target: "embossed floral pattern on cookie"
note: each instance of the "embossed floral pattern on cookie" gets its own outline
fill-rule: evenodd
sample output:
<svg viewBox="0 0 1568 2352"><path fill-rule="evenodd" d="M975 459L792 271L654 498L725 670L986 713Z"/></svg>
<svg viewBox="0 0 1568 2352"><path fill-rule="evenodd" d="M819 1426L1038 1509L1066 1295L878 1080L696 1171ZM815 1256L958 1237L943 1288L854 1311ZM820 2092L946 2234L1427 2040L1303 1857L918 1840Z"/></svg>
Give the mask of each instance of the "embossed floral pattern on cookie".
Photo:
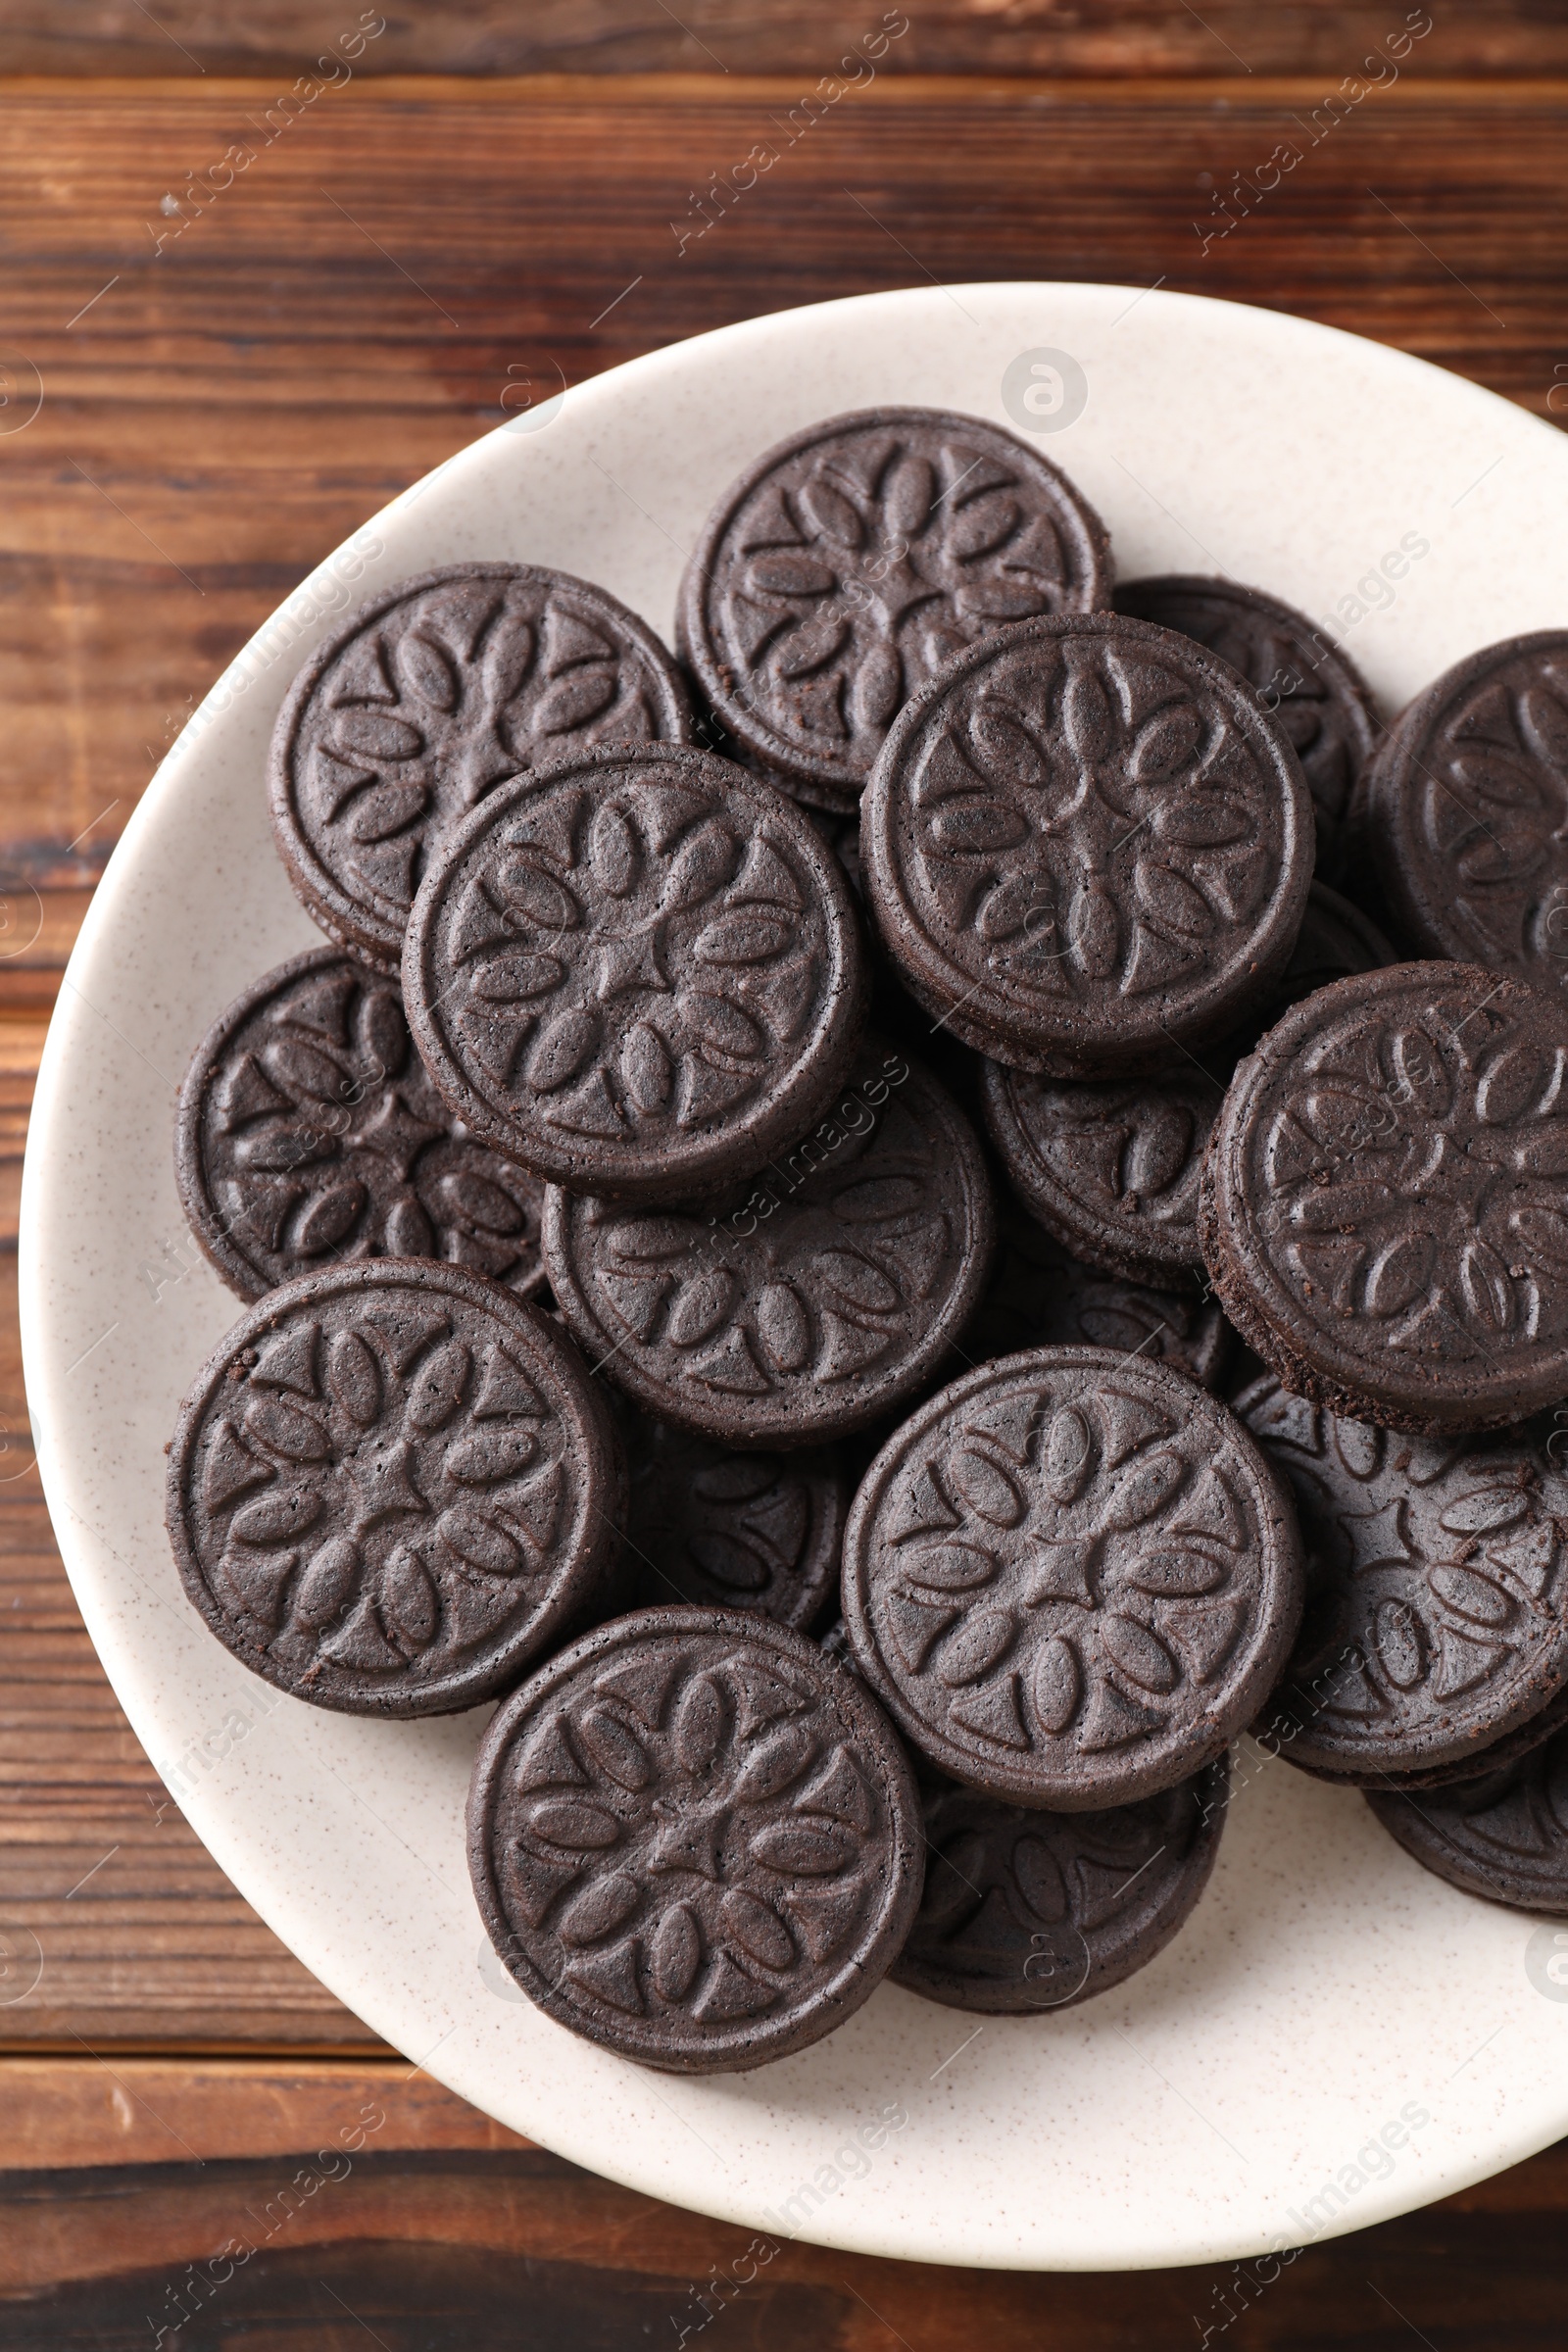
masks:
<svg viewBox="0 0 1568 2352"><path fill-rule="evenodd" d="M1176 1373L1094 1349L1042 1348L982 1367L929 1402L881 1451L857 1496L845 1542L845 1615L859 1665L914 1743L946 1772L971 1786L1063 1811L1125 1803L1171 1786L1218 1753L1264 1696L1296 1634L1301 1595L1299 1556L1289 1501L1251 1440L1221 1404Z"/></svg>
<svg viewBox="0 0 1568 2352"><path fill-rule="evenodd" d="M1094 609L1110 584L1102 525L1065 477L1014 437L977 419L912 410L890 410L835 419L770 451L719 503L695 550L681 592L680 643L713 706L753 755L798 777L858 793L899 709L948 659L981 636L1033 615Z"/></svg>
<svg viewBox="0 0 1568 2352"><path fill-rule="evenodd" d="M1103 1082L1048 1079L990 1060L983 1065L983 1099L988 1128L1011 1182L1034 1215L1081 1258L1130 1280L1173 1288L1204 1285L1199 1223L1200 1181L1208 1142L1237 1056L1249 1039L1278 1020L1293 1003L1339 977L1395 961L1394 950L1355 909L1314 880L1291 960L1269 996L1251 1005L1243 1031L1195 1052L1176 1052L1163 1071L1146 1078Z"/></svg>
<svg viewBox="0 0 1568 2352"><path fill-rule="evenodd" d="M879 760L862 811L862 849L877 924L910 986L969 1042L1018 1065L1076 1075L1170 1064L1174 1042L1209 1036L1235 1022L1287 960L1311 881L1311 803L1292 750L1233 673L1189 640L1131 619L1095 615L1028 625L974 650L903 712Z"/></svg>
<svg viewBox="0 0 1568 2352"><path fill-rule="evenodd" d="M1375 746L1381 728L1370 691L1343 649L1324 637L1307 616L1259 591L1220 577L1166 575L1117 585L1115 609L1195 638L1245 677L1293 744L1312 795L1318 837L1317 870L1331 880L1338 878L1342 856L1341 828L1352 784Z"/></svg>
<svg viewBox="0 0 1568 2352"><path fill-rule="evenodd" d="M436 1083L455 1110L495 1144L549 1179L621 1198L685 1198L750 1172L810 1125L843 1075L864 1016L864 973L848 887L838 863L794 806L736 767L697 753L651 753L636 759L612 755L505 786L455 835L421 894L410 930L404 980L416 1039Z"/></svg>
<svg viewBox="0 0 1568 2352"><path fill-rule="evenodd" d="M1267 1713L1273 1739L1292 1761L1344 1776L1406 1772L1458 1760L1529 1722L1568 1680L1568 1483L1553 1465L1542 1426L1473 1438L1418 1439L1334 1415L1264 1377L1240 1395L1234 1407L1291 1480L1308 1556L1308 1601L1300 1638Z"/></svg>
<svg viewBox="0 0 1568 2352"><path fill-rule="evenodd" d="M205 1250L226 1281L247 1298L324 1264L379 1256L434 1257L468 1266L525 1297L540 1288L539 1229L544 1187L524 1170L484 1147L452 1117L414 1052L397 988L347 955L325 949L273 970L230 1006L198 1050L182 1089L175 1166L183 1200Z"/></svg>
<svg viewBox="0 0 1568 2352"><path fill-rule="evenodd" d="M467 1706L516 1676L527 1659L598 1605L617 1547L622 1469L603 1406L552 1324L500 1290L460 1270L420 1262L373 1261L286 1285L269 1295L223 1342L183 1408L170 1459L169 1523L185 1587L210 1625L248 1665L301 1695L349 1711L414 1714Z"/></svg>
<svg viewBox="0 0 1568 2352"><path fill-rule="evenodd" d="M1359 806L1379 874L1396 920L1418 952L1480 963L1560 995L1568 982L1568 633L1555 630L1505 642L1471 656L1426 690L1399 717L1366 777Z"/></svg>
<svg viewBox="0 0 1568 2352"><path fill-rule="evenodd" d="M645 623L604 589L540 566L465 564L412 578L365 606L322 647L296 682L278 718L271 753L271 800L277 844L294 884L321 925L368 959L395 971L407 916L435 841L497 783L528 767L603 748L685 740L691 720L677 665Z"/></svg>
<svg viewBox="0 0 1568 2352"><path fill-rule="evenodd" d="M588 1355L656 1416L734 1444L797 1446L817 1443L877 1418L934 1371L967 1320L984 1280L993 1237L989 1183L974 1134L942 1089L902 1055L873 1047L827 1119L751 1183L710 1209L648 1214L554 1190L547 1197L544 1245L553 1293Z"/></svg>
<svg viewBox="0 0 1568 2352"><path fill-rule="evenodd" d="M1568 1168L1568 1021L1552 1000L1470 966L1436 963L1395 966L1323 989L1285 1017L1237 1074L1211 1141L1203 1250L1228 1312L1274 1369L1348 1413L1413 1429L1483 1428L1519 1420L1568 1388L1568 1222L1562 1191Z"/></svg>
<svg viewBox="0 0 1568 2352"><path fill-rule="evenodd" d="M644 2062L683 2072L751 2066L818 2038L861 2003L895 1955L919 1895L920 1843L913 1785L895 1739L869 1700L800 1637L761 1621L707 1609L672 1608L636 1614L574 1645L534 1678L499 1717L476 1763L469 1817L474 1883L493 1941L526 1991L561 2022Z"/></svg>

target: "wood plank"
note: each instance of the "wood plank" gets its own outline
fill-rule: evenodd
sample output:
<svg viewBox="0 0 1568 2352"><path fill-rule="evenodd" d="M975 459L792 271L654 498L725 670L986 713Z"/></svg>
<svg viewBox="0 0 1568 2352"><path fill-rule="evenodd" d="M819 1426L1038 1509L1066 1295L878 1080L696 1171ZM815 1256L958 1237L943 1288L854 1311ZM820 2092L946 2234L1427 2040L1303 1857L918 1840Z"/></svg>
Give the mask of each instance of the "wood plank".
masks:
<svg viewBox="0 0 1568 2352"><path fill-rule="evenodd" d="M7 2121L0 2142L0 2180L7 2174L271 2157L312 2149L358 2117L368 2102L381 2112L373 2133L377 2152L523 2149L528 2144L402 2060L309 2060L137 2057L116 2052L109 2063L86 2057L0 2056L0 2109Z"/></svg>
<svg viewBox="0 0 1568 2352"><path fill-rule="evenodd" d="M1553 2352L1561 2345L1559 2238L1568 2207L1568 2145L1552 2149L1496 2182L1367 2232L1311 2246L1284 2266L1243 2264L1148 2274L1061 2276L967 2272L840 2253L789 2238L787 2223L741 2230L624 2190L505 2133L404 2067L116 2063L116 2068L0 2061L0 2097L12 2129L0 2153L0 2340L10 2346L148 2346L162 2325L185 2346L349 2348L369 2334L390 2352L443 2345L614 2352L636 2342L683 2346L722 2319L721 2343L742 2352L1119 2352L1131 2345L1221 2341L1244 2352L1402 2352L1412 2340Z"/></svg>
<svg viewBox="0 0 1568 2352"><path fill-rule="evenodd" d="M1559 289L1568 269L1568 216L1560 171L1568 83L1400 82L1312 136L1322 79L1079 84L880 78L808 120L797 81L613 76L534 83L358 81L269 133L266 84L26 86L12 91L0 126L9 231L0 276L14 377L6 417L21 416L35 368L46 393L37 416L0 436L0 685L11 748L0 834L0 1003L46 1004L89 888L162 752L223 663L309 567L397 490L506 415L520 382L572 382L637 353L773 307L935 278L1098 277L1268 303L1405 346L1547 413L1561 406ZM1213 201L1289 138L1301 165L1204 251ZM197 198L194 175L246 141L255 159L229 189ZM727 176L759 145L779 160L744 194Z"/></svg>
<svg viewBox="0 0 1568 2352"><path fill-rule="evenodd" d="M10 74L250 74L273 78L285 89L324 52L360 74L523 74L554 71L606 74L659 72L789 74L810 84L899 11L833 0L790 0L760 9L754 0L693 0L677 14L650 0L475 0L461 9L361 10L319 0L263 0L239 12L216 0L167 0L153 13L126 0L12 0L0 45L0 71ZM1046 0L942 0L911 12L910 32L887 54L886 71L956 74L1235 75L1310 71L1337 80L1419 13L1382 0L1208 0L1201 13L1156 0L1084 0L1069 10ZM1558 70L1568 61L1568 28L1559 10L1522 0L1447 0L1428 50L1413 52L1412 70L1473 74ZM355 55L357 24L370 35Z"/></svg>

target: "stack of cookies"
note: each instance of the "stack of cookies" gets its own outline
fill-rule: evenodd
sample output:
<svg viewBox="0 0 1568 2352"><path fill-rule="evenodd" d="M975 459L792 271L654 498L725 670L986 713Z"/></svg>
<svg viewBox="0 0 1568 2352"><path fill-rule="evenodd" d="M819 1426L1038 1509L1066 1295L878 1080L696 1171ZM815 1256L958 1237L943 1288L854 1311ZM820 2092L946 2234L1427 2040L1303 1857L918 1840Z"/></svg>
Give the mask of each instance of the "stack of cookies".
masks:
<svg viewBox="0 0 1568 2352"><path fill-rule="evenodd" d="M473 1885L490 1937L524 1991L561 2024L643 2064L699 2073L755 2066L817 2040L883 1981L987 2014L1058 2009L1122 1982L1176 1935L1213 1869L1239 1736L1368 1797L1409 1855L1474 1893L1568 1915L1568 1493L1550 1411L1568 1392L1568 632L1471 656L1384 732L1354 667L1297 612L1229 579L1114 582L1105 528L1063 473L989 422L888 409L826 421L760 457L709 516L681 587L676 656L601 587L533 565L468 564L396 584L354 615L300 675L276 725L270 782L279 855L328 945L257 979L197 1049L179 1103L176 1173L194 1231L247 1310L193 1383L169 1452L169 1530L190 1599L237 1658L303 1701L395 1718L501 1702L477 1751L468 1817Z"/></svg>

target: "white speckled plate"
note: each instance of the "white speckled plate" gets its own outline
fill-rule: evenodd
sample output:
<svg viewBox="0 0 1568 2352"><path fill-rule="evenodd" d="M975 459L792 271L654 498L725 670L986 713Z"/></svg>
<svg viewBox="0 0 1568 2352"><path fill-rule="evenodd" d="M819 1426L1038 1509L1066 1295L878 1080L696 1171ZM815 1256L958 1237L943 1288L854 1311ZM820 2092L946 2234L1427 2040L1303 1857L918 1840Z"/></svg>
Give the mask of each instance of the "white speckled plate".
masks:
<svg viewBox="0 0 1568 2352"><path fill-rule="evenodd" d="M1392 1844L1357 1796L1247 1756L1215 1881L1178 1941L1125 1987L1054 2017L977 2022L889 1986L828 2042L753 2076L691 2082L652 2077L571 2038L516 1996L488 1955L466 1872L460 1817L480 1717L387 1725L315 1712L249 1677L183 1600L161 1524L163 1449L183 1385L238 1308L187 1241L171 1166L174 1090L199 1033L244 983L317 938L272 855L262 777L272 714L332 611L400 576L458 560L512 558L556 564L602 581L668 634L684 552L716 492L768 442L832 412L890 402L945 406L1034 428L1108 520L1121 572L1225 569L1331 619L1390 709L1472 646L1568 619L1568 444L1516 408L1410 358L1295 319L1199 299L1099 286L1020 284L898 292L758 319L634 362L490 434L393 504L288 602L217 687L145 794L91 906L49 1038L27 1150L21 1250L26 1373L52 1518L83 1614L129 1720L217 1859L281 1938L377 2032L476 2105L601 2174L751 2227L893 2255L982 2265L1106 2269L1226 2259L1382 2220L1496 2171L1568 2131L1568 1930L1553 1971L1553 1929L1440 1885Z"/></svg>

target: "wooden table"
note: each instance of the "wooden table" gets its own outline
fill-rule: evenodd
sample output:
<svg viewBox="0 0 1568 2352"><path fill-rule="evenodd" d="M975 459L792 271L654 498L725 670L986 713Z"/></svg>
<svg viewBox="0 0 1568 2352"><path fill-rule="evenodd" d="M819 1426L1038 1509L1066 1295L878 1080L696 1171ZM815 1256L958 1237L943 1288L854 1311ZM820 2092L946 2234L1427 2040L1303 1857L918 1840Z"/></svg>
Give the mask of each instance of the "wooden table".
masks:
<svg viewBox="0 0 1568 2352"><path fill-rule="evenodd" d="M898 11L603 0L380 15L298 0L228 10L213 0L11 0L1 31L0 674L9 742L0 810L0 2345L675 2345L712 2325L727 2348L1165 2345L1560 2346L1565 2148L1423 2215L1310 2250L1273 2281L1244 2268L1077 2279L943 2272L789 2246L730 2304L711 2291L747 2236L610 2187L509 2136L391 2056L271 1938L197 1843L121 1717L72 1604L32 1468L12 1298L19 1164L37 1050L92 883L155 765L220 666L312 564L393 493L533 396L681 336L789 304L935 279L1083 276L1263 302L1417 351L1547 415L1568 408L1567 16L1552 8L1216 0L952 0L894 28L873 73L839 62ZM1265 196L1252 173L1283 140L1300 162ZM778 163L742 194L731 172L760 143ZM189 1258L172 1236L145 1278L177 1283Z"/></svg>

